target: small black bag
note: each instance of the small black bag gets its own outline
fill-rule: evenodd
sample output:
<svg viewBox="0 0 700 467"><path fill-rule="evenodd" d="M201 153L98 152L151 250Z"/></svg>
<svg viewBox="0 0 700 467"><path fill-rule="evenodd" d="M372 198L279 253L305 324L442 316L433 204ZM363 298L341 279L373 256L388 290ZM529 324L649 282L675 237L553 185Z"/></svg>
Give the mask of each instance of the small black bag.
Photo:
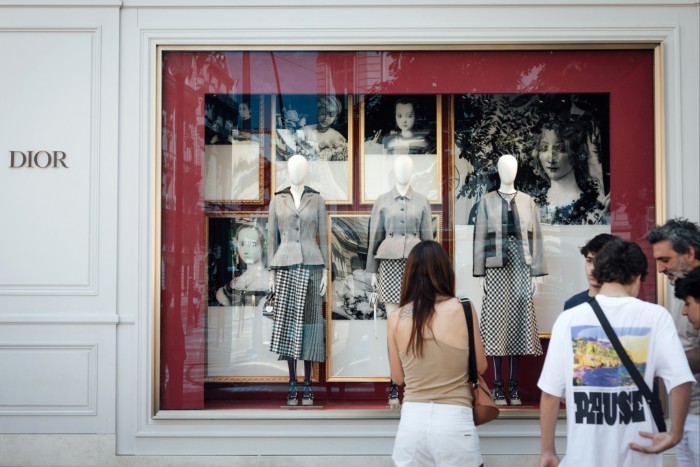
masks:
<svg viewBox="0 0 700 467"><path fill-rule="evenodd" d="M275 292L271 291L267 295L264 300L263 307L263 311L262 313L264 317L275 320L274 319Z"/></svg>

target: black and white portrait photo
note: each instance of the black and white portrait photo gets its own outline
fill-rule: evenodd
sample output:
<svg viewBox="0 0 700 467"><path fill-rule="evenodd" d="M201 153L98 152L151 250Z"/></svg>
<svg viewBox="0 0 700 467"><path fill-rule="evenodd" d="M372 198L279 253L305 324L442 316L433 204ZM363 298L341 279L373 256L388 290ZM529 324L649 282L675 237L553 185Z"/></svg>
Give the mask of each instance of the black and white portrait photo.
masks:
<svg viewBox="0 0 700 467"><path fill-rule="evenodd" d="M208 260L207 268L208 282L208 300L206 330L206 343L207 355L206 376L209 381L279 381L286 376L287 368L286 362L278 360L277 355L269 350L272 332L272 321L262 315L265 298L269 292L271 273L267 267L267 214L258 213L214 214L207 216Z"/></svg>
<svg viewBox="0 0 700 467"><path fill-rule="evenodd" d="M473 223L475 206L485 193L496 188L498 184L496 162L502 154L513 154L518 161L518 172L515 184L519 190L532 196L540 208L541 223L559 225L609 225L610 162L609 149L609 100L606 94L467 94L455 97L454 136L456 157L455 162L455 220L457 224Z"/></svg>
<svg viewBox="0 0 700 467"><path fill-rule="evenodd" d="M411 183L415 190L425 195L432 202L439 203L441 194L440 181L441 168L439 163L440 143L438 130L440 115L440 96L432 95L365 95L361 97L362 179L362 201L366 203L374 200L381 194L391 189L394 185L392 170L393 160L397 155L409 155L414 163L414 172Z"/></svg>
<svg viewBox="0 0 700 467"><path fill-rule="evenodd" d="M352 102L351 96L330 94L314 95L284 95L273 97L274 118L272 135L274 152L273 161L273 189L276 191L289 185L286 169L286 163L293 155L303 155L309 163L309 171L307 175L307 184L319 192L328 203L350 203L352 176L352 150L351 146L352 122L350 117Z"/></svg>

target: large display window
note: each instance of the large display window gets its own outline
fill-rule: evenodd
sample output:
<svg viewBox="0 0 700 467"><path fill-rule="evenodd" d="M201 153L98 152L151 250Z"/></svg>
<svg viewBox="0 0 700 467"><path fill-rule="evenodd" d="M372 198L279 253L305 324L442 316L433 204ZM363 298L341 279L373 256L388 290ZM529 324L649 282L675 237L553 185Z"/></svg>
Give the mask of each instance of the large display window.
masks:
<svg viewBox="0 0 700 467"><path fill-rule="evenodd" d="M403 234L438 240L453 257L458 294L469 297L479 311L485 343L505 326L498 314L503 296L484 281L525 296L530 308L522 317L524 342L517 354L523 406L506 408L503 415L532 414L540 397L536 385L552 325L567 298L587 288L580 247L598 233L610 233L645 244L643 237L654 224L656 214L655 151L654 49L616 47L583 50L340 50L330 51L203 49L159 47L158 146L156 153L158 253L154 263L160 282L160 298L155 310L159 332L156 362L159 410L202 409L337 409L388 410L389 376L386 347L386 315L395 308L390 282L376 280L393 270L379 252L385 238ZM501 227L488 207L499 185L498 159L512 154L516 167L516 202L531 202L530 223L518 235L522 252L534 257L525 282L512 271L490 272L493 261L489 238ZM380 229L381 214L396 183L396 160L408 158L412 162L411 187L415 195L399 199L415 227ZM312 380L313 404L286 405L290 373L299 381ZM272 284L278 303L302 303L303 311L270 317L264 311ZM656 300L656 284L647 280L639 298ZM293 187L306 184L311 190L296 195ZM302 180L298 182L300 156L305 161ZM314 341L313 350L296 352L306 348L307 337ZM493 381L493 359L486 380Z"/></svg>

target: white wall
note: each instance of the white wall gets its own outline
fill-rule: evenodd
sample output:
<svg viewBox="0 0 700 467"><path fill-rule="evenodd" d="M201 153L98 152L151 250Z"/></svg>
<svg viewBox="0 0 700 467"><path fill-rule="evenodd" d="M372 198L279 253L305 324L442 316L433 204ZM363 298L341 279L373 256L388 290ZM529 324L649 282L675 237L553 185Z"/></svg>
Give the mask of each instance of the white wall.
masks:
<svg viewBox="0 0 700 467"><path fill-rule="evenodd" d="M3 218L0 233L0 413L0 432L114 433L116 420L115 413L117 292L117 242L118 92L119 8L113 7L32 9L0 5L0 165L0 212ZM10 151L43 151L66 153L63 163L47 168L11 168ZM48 159L38 159L42 166Z"/></svg>
<svg viewBox="0 0 700 467"><path fill-rule="evenodd" d="M58 433L115 434L115 452L126 455L362 454L370 456L390 453L397 422L396 415L367 414L368 419L356 419L356 413L340 413L330 420L317 411L300 421L296 412L275 413L231 412L169 412L153 415L153 258L154 242L155 47L160 44L179 44L274 47L288 45L445 45L519 43L662 43L664 55L664 136L667 214L700 219L700 89L700 6L694 1L512 1L308 0L296 3L266 0L250 2L152 0L102 1L0 1L0 106L0 211L4 217L0 237L0 413L1 434ZM505 419L482 429L482 449L488 454L536 455L539 449L539 430L536 419ZM35 148L67 151L71 169L39 174L8 168L9 151ZM26 122L36 122L30 132Z"/></svg>

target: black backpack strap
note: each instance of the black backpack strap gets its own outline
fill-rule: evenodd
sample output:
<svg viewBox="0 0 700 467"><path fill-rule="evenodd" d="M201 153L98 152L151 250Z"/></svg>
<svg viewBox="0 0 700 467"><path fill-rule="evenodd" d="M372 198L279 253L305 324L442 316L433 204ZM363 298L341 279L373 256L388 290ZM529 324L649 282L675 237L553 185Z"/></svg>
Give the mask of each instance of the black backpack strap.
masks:
<svg viewBox="0 0 700 467"><path fill-rule="evenodd" d="M474 328L470 302L468 298L459 298L460 302L462 303L468 330L469 352L469 356L468 381L474 386L478 386L478 379L476 365L476 359L474 350L474 334L473 336Z"/></svg>
<svg viewBox="0 0 700 467"><path fill-rule="evenodd" d="M650 407L655 422L659 432L666 432L666 426L661 403L658 397L652 392L647 384L625 350L596 299L593 297L587 301L592 308L601 324L607 336L625 367Z"/></svg>

